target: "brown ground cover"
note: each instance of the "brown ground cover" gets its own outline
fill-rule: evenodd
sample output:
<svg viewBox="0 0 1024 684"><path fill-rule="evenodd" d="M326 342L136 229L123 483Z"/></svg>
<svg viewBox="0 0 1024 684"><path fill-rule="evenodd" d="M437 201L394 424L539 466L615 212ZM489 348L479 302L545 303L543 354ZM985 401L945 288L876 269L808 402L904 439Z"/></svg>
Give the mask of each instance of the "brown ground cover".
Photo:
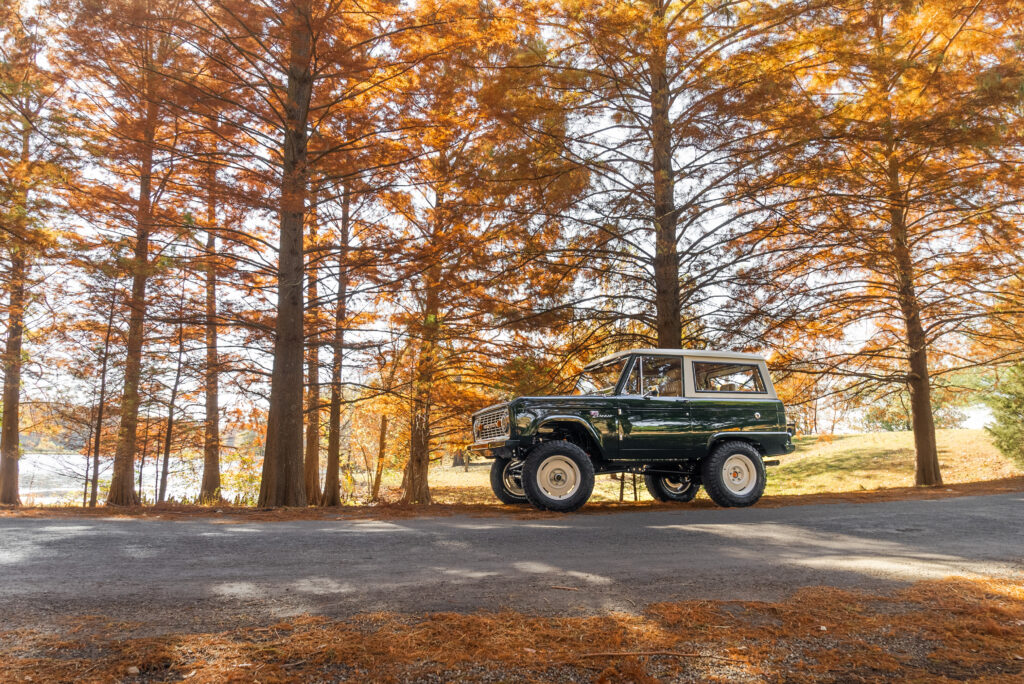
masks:
<svg viewBox="0 0 1024 684"><path fill-rule="evenodd" d="M158 506L81 508L68 506L0 507L0 517L46 517L146 518L183 520L203 518L232 522L356 519L395 519L419 517L460 515L489 516L510 516L518 518L544 517L558 514L539 512L525 506L503 506L496 503L446 503L418 506L388 503L321 508L303 508L257 509L227 506L212 507L178 504L163 504ZM871 503L896 500L938 499L951 497L1024 492L1024 477L1019 476L995 480L954 484L936 488L902 487L844 492L789 495L766 495L755 506L762 508L773 508L801 505L847 503ZM663 510L708 509L716 507L709 499L702 497L688 504L662 504L648 499L637 502L590 502L576 514L599 514ZM441 487L433 489L438 498L447 502L459 495Z"/></svg>
<svg viewBox="0 0 1024 684"><path fill-rule="evenodd" d="M119 638L125 626L96 617L71 619L61 634L24 631L0 633L0 681L159 682L421 681L534 682L782 681L957 681L1018 682L1024 680L1024 579L960 579L921 582L890 594L878 595L827 588L805 588L781 603L696 601L652 604L640 613L585 617L537 617L515 613L434 614L428 615L368 614L344 621L308 616L263 628L249 628L211 634L182 634L153 638Z"/></svg>

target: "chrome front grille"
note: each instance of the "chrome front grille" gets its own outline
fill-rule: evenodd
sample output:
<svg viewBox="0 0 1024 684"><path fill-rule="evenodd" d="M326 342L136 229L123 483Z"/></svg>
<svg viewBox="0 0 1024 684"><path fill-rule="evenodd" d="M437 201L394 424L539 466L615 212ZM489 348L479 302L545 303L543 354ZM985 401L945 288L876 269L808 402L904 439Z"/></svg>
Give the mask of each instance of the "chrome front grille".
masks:
<svg viewBox="0 0 1024 684"><path fill-rule="evenodd" d="M480 414L475 417L473 423L474 438L476 442L486 442L509 437L509 417L507 407L503 406Z"/></svg>

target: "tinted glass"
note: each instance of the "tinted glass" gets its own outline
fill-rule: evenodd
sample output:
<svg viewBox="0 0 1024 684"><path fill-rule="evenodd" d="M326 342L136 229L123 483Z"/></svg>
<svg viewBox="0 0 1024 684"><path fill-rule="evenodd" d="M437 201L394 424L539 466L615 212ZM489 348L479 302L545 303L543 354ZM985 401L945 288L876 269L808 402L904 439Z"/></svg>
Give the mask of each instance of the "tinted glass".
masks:
<svg viewBox="0 0 1024 684"><path fill-rule="evenodd" d="M618 359L595 367L584 369L577 382L576 394L585 395L592 395L609 394L613 392L628 358Z"/></svg>
<svg viewBox="0 0 1024 684"><path fill-rule="evenodd" d="M765 389L763 381L757 366L752 364L697 362L693 362L695 391L701 392L764 393Z"/></svg>
<svg viewBox="0 0 1024 684"><path fill-rule="evenodd" d="M643 393L653 395L667 397L682 397L682 359L678 357L650 357L644 356L641 361L642 373Z"/></svg>

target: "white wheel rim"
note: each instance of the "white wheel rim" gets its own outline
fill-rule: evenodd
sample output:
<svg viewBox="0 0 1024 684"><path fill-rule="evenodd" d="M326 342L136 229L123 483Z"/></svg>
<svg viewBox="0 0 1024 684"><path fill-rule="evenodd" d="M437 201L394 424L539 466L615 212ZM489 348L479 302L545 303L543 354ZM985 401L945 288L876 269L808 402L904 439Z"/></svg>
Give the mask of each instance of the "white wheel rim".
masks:
<svg viewBox="0 0 1024 684"><path fill-rule="evenodd" d="M723 466L722 473L724 484L733 494L742 495L748 494L755 488L757 480L757 473L751 458L745 454L737 453L728 457Z"/></svg>
<svg viewBox="0 0 1024 684"><path fill-rule="evenodd" d="M517 496L526 496L521 483L522 462L515 463L511 461L505 465L503 472L503 483L507 491L511 494Z"/></svg>
<svg viewBox="0 0 1024 684"><path fill-rule="evenodd" d="M540 489L550 498L556 500L563 500L572 496L579 488L582 479L579 468L573 460L565 456L559 455L553 455L542 462L537 473L537 483Z"/></svg>

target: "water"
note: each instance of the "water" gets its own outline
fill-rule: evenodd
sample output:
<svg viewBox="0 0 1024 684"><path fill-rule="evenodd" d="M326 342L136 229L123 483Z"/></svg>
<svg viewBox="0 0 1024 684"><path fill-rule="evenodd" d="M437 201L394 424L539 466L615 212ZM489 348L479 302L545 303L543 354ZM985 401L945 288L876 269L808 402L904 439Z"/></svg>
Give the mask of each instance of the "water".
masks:
<svg viewBox="0 0 1024 684"><path fill-rule="evenodd" d="M83 454L27 453L22 455L19 465L19 484L21 501L26 505L57 505L64 504L81 505L85 483L86 458ZM201 463L197 464L194 460L171 457L169 468L167 498L179 500L194 497L198 494ZM154 501L158 475L157 464L150 458L143 467L143 499L150 502ZM112 473L112 460L100 459L100 494L101 504ZM136 490L138 479L138 465L136 465Z"/></svg>

